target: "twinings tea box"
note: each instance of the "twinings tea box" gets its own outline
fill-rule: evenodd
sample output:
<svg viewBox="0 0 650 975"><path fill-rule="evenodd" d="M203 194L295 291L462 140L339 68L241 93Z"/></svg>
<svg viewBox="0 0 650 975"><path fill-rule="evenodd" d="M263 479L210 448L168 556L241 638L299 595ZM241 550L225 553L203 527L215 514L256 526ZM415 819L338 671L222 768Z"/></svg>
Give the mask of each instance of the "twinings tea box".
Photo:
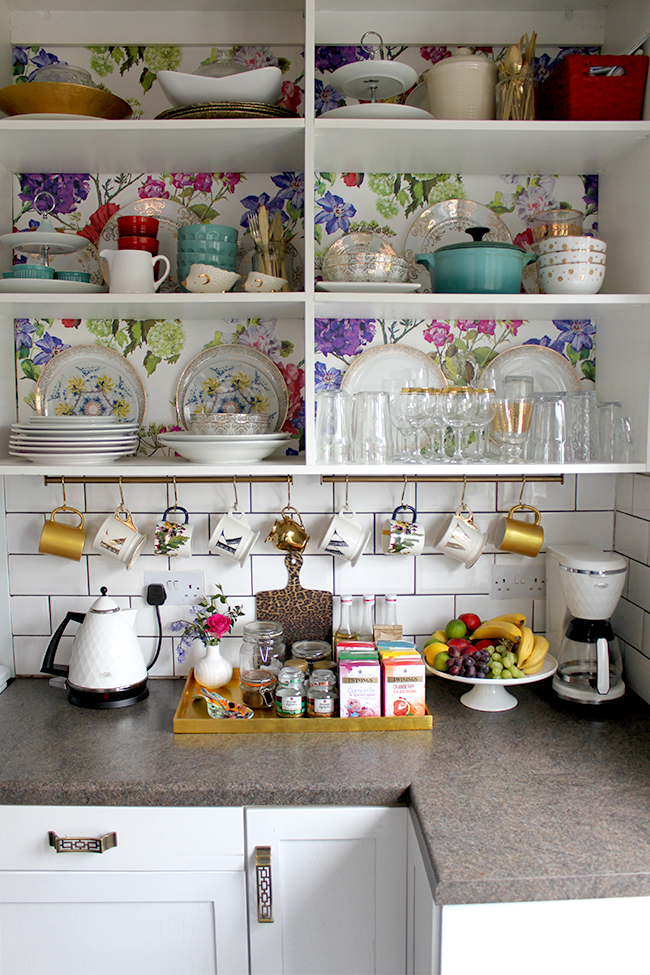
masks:
<svg viewBox="0 0 650 975"><path fill-rule="evenodd" d="M342 651L351 652L366 652L371 651L376 652L375 643L371 642L343 640L338 642L335 649L337 662Z"/></svg>
<svg viewBox="0 0 650 975"><path fill-rule="evenodd" d="M425 670L424 663L419 655L408 658L398 657L386 657L382 662L383 685L383 715L388 716L398 716L421 715L426 714L425 699Z"/></svg>
<svg viewBox="0 0 650 975"><path fill-rule="evenodd" d="M379 640L376 645L379 651L392 649L397 650L406 650L417 653L416 645L412 641L398 640Z"/></svg>
<svg viewBox="0 0 650 975"><path fill-rule="evenodd" d="M381 717L381 669L379 661L346 659L340 658L339 663L339 698L340 714L341 718L354 717Z"/></svg>

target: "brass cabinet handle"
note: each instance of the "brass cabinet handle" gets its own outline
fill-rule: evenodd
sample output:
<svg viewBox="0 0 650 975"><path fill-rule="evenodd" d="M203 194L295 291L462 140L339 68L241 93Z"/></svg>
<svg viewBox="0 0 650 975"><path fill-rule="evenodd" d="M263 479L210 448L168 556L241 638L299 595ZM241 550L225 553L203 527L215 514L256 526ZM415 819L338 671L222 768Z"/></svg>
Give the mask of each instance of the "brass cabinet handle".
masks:
<svg viewBox="0 0 650 975"><path fill-rule="evenodd" d="M116 832L108 833L100 837L59 837L54 831L49 831L48 835L50 846L54 847L57 853L72 853L76 852L87 853L103 853L112 848L117 847L117 836Z"/></svg>
<svg viewBox="0 0 650 975"><path fill-rule="evenodd" d="M273 923L271 868L271 846L256 846L255 851L255 857L257 888L257 901L258 923Z"/></svg>

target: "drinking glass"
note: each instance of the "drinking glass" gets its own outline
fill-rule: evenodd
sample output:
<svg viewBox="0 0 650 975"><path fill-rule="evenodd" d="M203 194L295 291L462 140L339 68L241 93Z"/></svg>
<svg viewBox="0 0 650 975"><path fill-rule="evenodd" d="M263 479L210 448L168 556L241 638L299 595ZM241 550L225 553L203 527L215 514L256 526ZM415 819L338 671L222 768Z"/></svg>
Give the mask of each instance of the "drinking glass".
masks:
<svg viewBox="0 0 650 975"><path fill-rule="evenodd" d="M584 462L600 460L599 422L596 392L592 390L585 390L567 395L569 434L573 461Z"/></svg>
<svg viewBox="0 0 650 975"><path fill-rule="evenodd" d="M492 426L501 443L500 452L501 460L510 463L523 461L522 447L528 437L534 405L532 398L515 399L498 398L495 415L492 421Z"/></svg>
<svg viewBox="0 0 650 975"><path fill-rule="evenodd" d="M473 387L445 387L440 393L440 407L441 415L447 425L451 427L454 434L454 453L448 462L455 463L465 463L465 458L462 451L463 432L475 414L476 410L474 391Z"/></svg>
<svg viewBox="0 0 650 975"><path fill-rule="evenodd" d="M397 399L396 407L398 415L408 423L414 432L415 436L414 449L407 458L409 463L426 463L426 459L423 454L423 435L425 425L433 410L433 405L428 387L419 387L415 388L403 387Z"/></svg>
<svg viewBox="0 0 650 975"><path fill-rule="evenodd" d="M339 464L348 462L350 458L350 396L342 390L328 390L316 394L316 457L318 462Z"/></svg>
<svg viewBox="0 0 650 975"><path fill-rule="evenodd" d="M534 382L533 377L521 375L510 375L503 378L503 388L504 386L503 397L506 399L517 400L529 398L533 395L534 387Z"/></svg>
<svg viewBox="0 0 650 975"><path fill-rule="evenodd" d="M621 429L622 407L620 402L602 402L598 404L599 436L601 459L605 462L614 462L616 458L616 432Z"/></svg>
<svg viewBox="0 0 650 975"><path fill-rule="evenodd" d="M393 458L393 444L388 392L383 391L364 391L353 394L352 419L353 461L359 463L390 463Z"/></svg>
<svg viewBox="0 0 650 975"><path fill-rule="evenodd" d="M411 455L408 442L412 435L412 427L408 420L400 411L400 398L402 389L406 384L406 377L394 376L389 379L386 385L389 398L389 410L393 428L393 440L394 454L392 458L394 462L409 462Z"/></svg>
<svg viewBox="0 0 650 975"><path fill-rule="evenodd" d="M495 414L497 405L497 397L495 391L491 388L474 388L474 399L476 411L468 424L468 431L474 431L476 435L474 451L467 459L478 463L490 462L490 458L486 454L486 448L488 440L487 431Z"/></svg>
<svg viewBox="0 0 650 975"><path fill-rule="evenodd" d="M527 459L533 462L544 463L565 463L571 460L571 448L568 438L567 411L565 396L560 393L537 394L533 414L532 433L527 445Z"/></svg>

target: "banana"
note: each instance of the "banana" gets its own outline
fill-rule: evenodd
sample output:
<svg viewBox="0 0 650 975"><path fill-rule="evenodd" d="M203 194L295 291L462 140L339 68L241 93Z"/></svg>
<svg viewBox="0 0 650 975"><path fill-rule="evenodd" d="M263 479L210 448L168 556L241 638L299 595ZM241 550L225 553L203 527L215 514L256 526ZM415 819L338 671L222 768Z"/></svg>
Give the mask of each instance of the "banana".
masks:
<svg viewBox="0 0 650 975"><path fill-rule="evenodd" d="M511 613L495 617L483 623L482 625L500 622L509 622L521 628L526 624L526 616L522 613Z"/></svg>
<svg viewBox="0 0 650 975"><path fill-rule="evenodd" d="M517 660L517 666L521 669L522 667L531 655L534 645L534 635L532 631L529 627L524 626L521 628L522 632L522 637L518 647Z"/></svg>
<svg viewBox="0 0 650 975"><path fill-rule="evenodd" d="M533 649L528 658L521 668L527 674L537 673L541 668L549 648L549 643L547 639L540 635L534 637Z"/></svg>
<svg viewBox="0 0 650 975"><path fill-rule="evenodd" d="M539 672L543 665L544 661L542 658L539 662L532 666L524 665L521 669L525 676L533 675Z"/></svg>
<svg viewBox="0 0 650 975"><path fill-rule="evenodd" d="M519 643L522 637L522 632L520 628L512 622L504 621L482 623L472 634L472 641L487 639L504 639L509 640L514 643Z"/></svg>

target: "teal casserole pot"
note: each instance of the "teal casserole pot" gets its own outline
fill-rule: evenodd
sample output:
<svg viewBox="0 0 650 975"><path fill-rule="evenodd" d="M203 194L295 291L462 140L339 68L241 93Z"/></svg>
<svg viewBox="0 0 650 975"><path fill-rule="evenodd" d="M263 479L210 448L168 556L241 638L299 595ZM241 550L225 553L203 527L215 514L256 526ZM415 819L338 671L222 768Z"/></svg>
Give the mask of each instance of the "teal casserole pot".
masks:
<svg viewBox="0 0 650 975"><path fill-rule="evenodd" d="M536 255L524 251L515 245L501 242L484 241L480 238L489 232L489 228L469 228L466 232L474 238L471 242L460 243L438 248L435 252L417 255L415 261L429 270L432 291L438 293L463 293L504 294L519 293L521 289L521 279L523 267L538 259Z"/></svg>

